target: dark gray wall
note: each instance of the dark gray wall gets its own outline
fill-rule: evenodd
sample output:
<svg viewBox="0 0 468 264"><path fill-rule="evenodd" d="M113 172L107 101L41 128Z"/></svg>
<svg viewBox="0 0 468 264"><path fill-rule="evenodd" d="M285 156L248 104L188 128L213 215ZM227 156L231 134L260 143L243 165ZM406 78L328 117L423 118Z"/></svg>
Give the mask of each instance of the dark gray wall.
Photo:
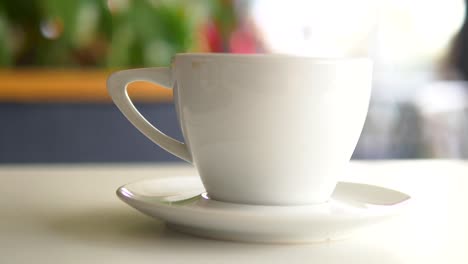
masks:
<svg viewBox="0 0 468 264"><path fill-rule="evenodd" d="M113 104L5 104L0 104L0 163L13 163L36 162L40 163L57 162L118 162L147 161L179 161L179 159L164 151L155 145L132 126L123 116ZM163 104L141 104L137 105L144 116L166 133L181 140L181 135L173 103Z"/></svg>

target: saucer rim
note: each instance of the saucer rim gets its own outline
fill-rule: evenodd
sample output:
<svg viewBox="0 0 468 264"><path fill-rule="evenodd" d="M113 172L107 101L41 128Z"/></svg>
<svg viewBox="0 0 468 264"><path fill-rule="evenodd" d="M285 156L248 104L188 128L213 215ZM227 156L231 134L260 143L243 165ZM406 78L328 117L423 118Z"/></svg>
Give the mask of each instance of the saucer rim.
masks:
<svg viewBox="0 0 468 264"><path fill-rule="evenodd" d="M374 217L396 215L411 201L411 196L405 193L388 188L375 185L349 182L339 182L344 184L366 186L372 188L377 188L397 193L406 196L397 203L387 204L365 204L365 207L353 205L353 201L348 201L329 199L326 203L305 205L260 205L233 203L214 200L212 199L203 199L201 193L195 194L185 199L178 200L173 202L164 201L160 199L154 199L155 197L135 194L130 191L125 191L127 186L147 181L170 180L181 179L185 177L164 177L162 178L150 178L138 180L121 186L116 191L116 195L124 202L130 206L137 209L142 206L150 208L153 210L177 210L180 212L197 214L204 213L221 214L226 215L237 216L242 215L261 219L266 214L273 216L279 216L288 218L303 217L306 215L321 215L325 217L331 217L332 212L324 213L324 211L336 209L343 210L342 215L358 215L360 214ZM201 203L179 204L187 200L201 201ZM203 187L203 192L207 192ZM126 193L131 195L124 195ZM166 195L161 197L168 197Z"/></svg>
<svg viewBox="0 0 468 264"><path fill-rule="evenodd" d="M296 204L288 205L252 204L236 203L217 200L210 198L208 192L201 184L202 190L197 194L189 198L193 198L200 197L209 202L214 203L235 206L258 208L282 209L287 208L310 208L327 205L337 202L337 200L333 199L334 191L330 198L325 203L311 204ZM413 198L409 194L390 188L372 184L358 182L344 181L338 181L337 186L340 184L349 185L356 185L370 187L368 188L380 189L393 192L405 197L407 198L401 200L396 203L388 204L369 204L381 207L395 207L409 202ZM193 176L175 176L169 177L145 178L133 181L122 185L117 188L115 192L116 196L124 202L128 199L134 199L124 194L125 193L131 193L130 191L126 192L128 186L134 184L141 184L142 182L164 180L171 180L187 178L197 178ZM175 205L169 202L159 201L152 201L150 202L139 200L141 203L152 204L157 204L161 206L174 207ZM131 194L135 197L138 196L144 198L149 198L148 196Z"/></svg>
<svg viewBox="0 0 468 264"><path fill-rule="evenodd" d="M365 228L393 218L405 212L411 199L408 194L388 188L369 184L362 184L372 187L378 187L390 191L404 194L407 198L396 204L386 205L379 205L363 208L358 208L347 205L348 210L340 211L339 203L330 202L322 205L323 210L314 205L284 206L232 204L214 200L206 200L212 203L197 203L200 199L200 194L193 196L195 203L178 204L163 202L156 199L149 202L140 200L136 197L125 196L122 191L126 186L147 181L190 179L190 177L180 177L163 177L142 179L123 185L117 189L117 195L120 199L131 207L146 215L164 222L168 226L179 226L178 230L195 236L225 240L258 243L306 243L337 240L349 236L355 232ZM217 208L210 207L214 202L223 205L232 205L235 210L221 206Z"/></svg>

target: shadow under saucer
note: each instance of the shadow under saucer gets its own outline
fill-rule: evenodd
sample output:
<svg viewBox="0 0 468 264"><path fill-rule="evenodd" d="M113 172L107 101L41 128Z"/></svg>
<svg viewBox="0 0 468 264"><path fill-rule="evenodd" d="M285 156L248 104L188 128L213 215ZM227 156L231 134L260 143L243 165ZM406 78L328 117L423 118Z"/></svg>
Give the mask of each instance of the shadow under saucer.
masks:
<svg viewBox="0 0 468 264"><path fill-rule="evenodd" d="M140 214L123 207L116 207L96 208L71 212L62 212L56 215L49 215L46 224L49 231L65 240L84 244L88 246L120 249L124 248L126 252L132 252L138 254L148 254L156 256L173 252L171 260L175 261L205 255L211 257L203 262L208 264L212 259L216 264L218 259L231 260L238 263L249 262L261 263L268 259L274 259L280 262L293 262L298 261L330 263L401 263L398 258L388 251L377 246L350 240L326 242L307 244L285 245L277 244L256 244L224 241L201 238L174 231L168 227L162 222Z"/></svg>

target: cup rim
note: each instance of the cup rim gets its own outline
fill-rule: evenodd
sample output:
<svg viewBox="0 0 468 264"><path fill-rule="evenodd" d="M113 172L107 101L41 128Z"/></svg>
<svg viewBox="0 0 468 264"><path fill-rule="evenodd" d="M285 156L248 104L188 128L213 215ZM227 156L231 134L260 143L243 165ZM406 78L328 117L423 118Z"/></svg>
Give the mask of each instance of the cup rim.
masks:
<svg viewBox="0 0 468 264"><path fill-rule="evenodd" d="M190 53L179 53L175 54L174 58L235 58L244 59L248 58L267 59L294 59L307 60L317 62L329 63L344 62L372 62L371 58L364 56L335 57L321 57L305 56L289 54L275 53L261 53L247 54L225 53Z"/></svg>

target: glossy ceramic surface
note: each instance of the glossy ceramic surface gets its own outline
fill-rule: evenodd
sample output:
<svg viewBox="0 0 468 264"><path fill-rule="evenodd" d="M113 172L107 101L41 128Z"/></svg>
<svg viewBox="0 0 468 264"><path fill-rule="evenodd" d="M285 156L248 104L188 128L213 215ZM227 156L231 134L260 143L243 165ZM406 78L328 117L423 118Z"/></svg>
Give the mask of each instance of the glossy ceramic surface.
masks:
<svg viewBox="0 0 468 264"><path fill-rule="evenodd" d="M407 194L385 188L363 184L343 182L338 183L331 199L327 203L304 206L266 206L246 205L221 202L210 199L207 195L199 179L195 177L170 177L138 181L121 187L117 191L117 195L125 202L136 209L147 215L166 221L168 225L181 231L200 236L228 240L274 243L293 243L314 242L344 238L354 231L367 226L389 219L404 209L410 198ZM281 195L290 195L288 192Z"/></svg>
<svg viewBox="0 0 468 264"><path fill-rule="evenodd" d="M322 203L329 198L339 178L343 173L359 138L367 112L371 83L371 62L366 59L320 59L273 55L242 55L182 54L176 56L170 68L155 68L128 70L115 73L108 79L108 89L115 103L131 122L143 133L166 150L194 164L198 170L205 187L213 198L220 201L249 204L278 205L292 205ZM174 88L174 98L185 141L181 143L163 134L146 121L138 112L130 101L126 92L126 84L138 80L145 80Z"/></svg>

